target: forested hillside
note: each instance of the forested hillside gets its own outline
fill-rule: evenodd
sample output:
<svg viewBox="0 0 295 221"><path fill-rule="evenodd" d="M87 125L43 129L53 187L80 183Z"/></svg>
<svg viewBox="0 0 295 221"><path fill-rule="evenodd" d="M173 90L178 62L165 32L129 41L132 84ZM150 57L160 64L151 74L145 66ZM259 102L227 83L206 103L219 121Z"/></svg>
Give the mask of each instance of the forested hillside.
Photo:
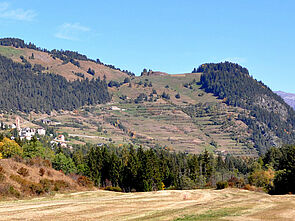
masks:
<svg viewBox="0 0 295 221"><path fill-rule="evenodd" d="M18 110L24 112L28 112L32 111L39 112L45 112L50 113L50 111L62 109L67 110L72 110L84 105L93 105L110 101L111 97L108 91L106 82L99 79L100 78L89 80L87 79L82 81L78 80L70 82L61 76L53 74L43 74L32 69L30 65L25 65L11 61L12 60L0 55L0 107L1 111Z"/></svg>
<svg viewBox="0 0 295 221"><path fill-rule="evenodd" d="M225 62L226 63L212 64L203 64L198 68L197 72L203 72L200 83L205 91L209 93L212 93L229 105L243 108L249 111L250 115L246 113L239 115L239 118L248 125L253 132L252 138L255 144L255 147L261 152L265 152L266 149L272 146L277 146L281 143L290 143L294 142L295 135L294 131L295 125L295 112L290 106L286 104L282 98L273 92L265 85L261 82L259 82L250 76L247 69L233 63Z"/></svg>

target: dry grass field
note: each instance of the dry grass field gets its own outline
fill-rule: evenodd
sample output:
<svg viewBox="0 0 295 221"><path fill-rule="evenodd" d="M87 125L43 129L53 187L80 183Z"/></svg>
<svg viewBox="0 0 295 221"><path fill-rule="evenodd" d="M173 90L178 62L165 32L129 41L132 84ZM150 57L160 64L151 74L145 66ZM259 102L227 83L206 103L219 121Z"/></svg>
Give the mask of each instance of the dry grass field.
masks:
<svg viewBox="0 0 295 221"><path fill-rule="evenodd" d="M0 202L0 220L107 220L191 220L236 220L240 221L273 220L283 221L284 220L295 220L295 195L271 196L263 193L251 192L244 190L233 189L217 190L205 189L207 190L193 190L175 191L177 190L140 193L119 193L103 191L93 191L65 194L60 194L53 197L36 198L28 200L8 201L4 201Z"/></svg>

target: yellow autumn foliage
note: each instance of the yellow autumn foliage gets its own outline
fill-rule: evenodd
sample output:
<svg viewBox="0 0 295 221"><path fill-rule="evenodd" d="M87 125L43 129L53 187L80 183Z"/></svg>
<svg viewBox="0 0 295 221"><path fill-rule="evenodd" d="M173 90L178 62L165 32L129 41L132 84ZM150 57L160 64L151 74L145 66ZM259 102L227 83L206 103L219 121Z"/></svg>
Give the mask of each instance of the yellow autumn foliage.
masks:
<svg viewBox="0 0 295 221"><path fill-rule="evenodd" d="M17 155L21 156L23 152L22 147L18 145L15 141L5 137L0 143L0 152L2 153L2 157L5 158L9 158L14 156Z"/></svg>

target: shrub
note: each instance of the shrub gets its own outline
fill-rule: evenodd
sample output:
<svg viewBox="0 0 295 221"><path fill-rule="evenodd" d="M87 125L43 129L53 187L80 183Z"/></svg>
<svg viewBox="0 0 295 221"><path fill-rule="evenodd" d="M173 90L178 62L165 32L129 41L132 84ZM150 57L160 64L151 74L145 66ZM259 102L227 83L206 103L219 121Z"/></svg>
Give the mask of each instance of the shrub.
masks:
<svg viewBox="0 0 295 221"><path fill-rule="evenodd" d="M255 191L256 188L254 188L256 187L249 184L246 184L243 188L243 189L251 191Z"/></svg>
<svg viewBox="0 0 295 221"><path fill-rule="evenodd" d="M49 170L47 170L47 176L52 177L52 172Z"/></svg>
<svg viewBox="0 0 295 221"><path fill-rule="evenodd" d="M28 169L27 169L23 167L21 167L17 172L18 174L24 176L22 177L26 177L29 176L29 172Z"/></svg>
<svg viewBox="0 0 295 221"><path fill-rule="evenodd" d="M32 194L39 195L43 194L44 192L43 186L39 183L31 183L29 186L30 191Z"/></svg>
<svg viewBox="0 0 295 221"><path fill-rule="evenodd" d="M103 189L109 191L122 192L122 189L119 187L108 186Z"/></svg>
<svg viewBox="0 0 295 221"><path fill-rule="evenodd" d="M21 185L23 187L28 186L29 185L29 181L26 180L22 178L18 175L11 175L10 178L11 179L15 181Z"/></svg>
<svg viewBox="0 0 295 221"><path fill-rule="evenodd" d="M89 187L87 188L92 188L94 184L93 183L88 177L83 176L79 176L77 180L77 182L80 186Z"/></svg>
<svg viewBox="0 0 295 221"><path fill-rule="evenodd" d="M45 174L45 169L44 168L40 168L39 171L39 175L42 176Z"/></svg>
<svg viewBox="0 0 295 221"><path fill-rule="evenodd" d="M67 181L61 180L56 180L54 183L54 191L64 190L70 187L69 183L65 182Z"/></svg>
<svg viewBox="0 0 295 221"><path fill-rule="evenodd" d="M3 196L10 196L10 197L12 196L18 198L20 198L21 195L19 191L15 189L12 185L8 184L0 184L0 195Z"/></svg>
<svg viewBox="0 0 295 221"><path fill-rule="evenodd" d="M12 185L9 185L8 192L9 194L16 197L17 198L19 198L21 195L19 191L15 189Z"/></svg>
<svg viewBox="0 0 295 221"><path fill-rule="evenodd" d="M273 182L275 175L274 171L273 170L269 168L268 170L256 170L251 173L248 179L249 179L249 183L254 186L259 187L265 188L265 190L268 190L272 188L273 186Z"/></svg>
<svg viewBox="0 0 295 221"><path fill-rule="evenodd" d="M46 159L44 159L40 157L33 157L35 158L28 159L26 163L27 165L41 167L45 167L49 168L52 167L51 161Z"/></svg>
<svg viewBox="0 0 295 221"><path fill-rule="evenodd" d="M14 157L13 155L13 160L16 162L23 163L23 158L19 155L15 155Z"/></svg>
<svg viewBox="0 0 295 221"><path fill-rule="evenodd" d="M220 181L216 183L216 189L218 189L218 190L227 188L229 185L227 181Z"/></svg>
<svg viewBox="0 0 295 221"><path fill-rule="evenodd" d="M39 182L42 187L44 192L48 192L47 193L52 191L54 187L54 181L47 179L41 179Z"/></svg>
<svg viewBox="0 0 295 221"><path fill-rule="evenodd" d="M6 178L4 174L2 173L0 173L0 182L1 184L4 180L5 181Z"/></svg>

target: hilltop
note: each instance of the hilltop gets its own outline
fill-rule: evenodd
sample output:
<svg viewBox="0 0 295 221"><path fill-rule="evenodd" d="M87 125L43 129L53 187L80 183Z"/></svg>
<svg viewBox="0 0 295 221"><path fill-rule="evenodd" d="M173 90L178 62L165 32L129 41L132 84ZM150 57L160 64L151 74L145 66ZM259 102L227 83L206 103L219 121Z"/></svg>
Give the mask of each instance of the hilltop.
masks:
<svg viewBox="0 0 295 221"><path fill-rule="evenodd" d="M53 94L48 96L40 103L34 94L30 99L37 101L29 105L20 104L24 99L20 97L16 103L13 95L15 88L11 87L10 94L5 94L3 104L9 100L10 106L4 111L0 120L6 122L14 122L15 116L20 116L23 123L28 122L34 126L42 125L41 119L49 119L59 124L49 128L64 134L71 145L88 143L99 144L111 142L120 145L131 143L138 146L142 145L146 147L162 147L169 150L183 151L189 153L199 153L206 149L210 151L224 155L228 153L240 156L256 156L272 146L280 146L284 143L291 143L294 139L295 113L284 101L261 82L257 81L250 76L247 69L233 63L205 64L193 69L193 73L172 75L163 72L144 69L141 76L135 76L131 71L123 71L111 65L105 65L98 59L94 61L76 52L60 50L48 50L39 48L31 43L27 44L21 39L8 38L0 40L0 55L10 60L3 63L4 68L7 63L19 64L29 75L48 76L60 76L59 80L64 86L56 88L65 88L68 95L54 98L55 90L48 90ZM91 79L97 79L105 90L104 93L92 83ZM5 72L7 80L17 74L9 74ZM7 114L11 108L14 113L9 118ZM99 100L95 90L100 91ZM86 86L88 81L93 88ZM15 68L11 73L18 73ZM89 91L89 95L82 90ZM27 85L25 80L22 85ZM47 97L51 98L48 103Z"/></svg>

